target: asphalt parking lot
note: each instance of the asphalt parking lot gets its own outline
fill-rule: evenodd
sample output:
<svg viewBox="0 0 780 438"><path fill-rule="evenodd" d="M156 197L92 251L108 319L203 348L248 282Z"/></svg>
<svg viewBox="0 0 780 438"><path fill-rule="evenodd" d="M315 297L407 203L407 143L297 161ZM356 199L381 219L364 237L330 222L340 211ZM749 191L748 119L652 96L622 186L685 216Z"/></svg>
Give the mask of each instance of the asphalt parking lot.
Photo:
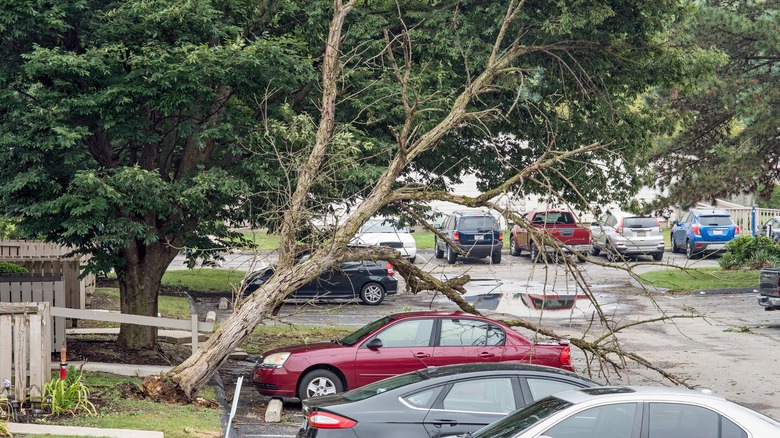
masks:
<svg viewBox="0 0 780 438"><path fill-rule="evenodd" d="M596 257L593 261L576 265L609 319L620 326L665 315L679 315L687 318L630 326L615 336L614 341L623 349L635 353L658 366L685 379L689 385L709 389L775 418L780 418L780 393L775 389L777 365L780 361L780 312L767 312L758 306L753 291L719 290L675 295L641 289L629 272L609 265L604 257ZM473 280L467 287L468 295L478 296L492 294L499 297L486 312L508 313L538 322L566 337L592 339L605 334L604 326L592 323L593 309L586 303L573 311L553 312L533 312L517 298L523 293L540 289L562 291L574 289L573 277L563 264L533 264L527 256L513 257L505 254L500 265L492 265L486 259L467 260L451 265L424 252L418 256L417 265L434 275L444 278L468 273ZM359 304L322 302L315 305L285 304L280 314L280 322L266 321L267 324L280 323L343 325L360 326L383 315L400 311L455 308L446 298L428 292L417 295L403 293L387 299L381 306L364 306ZM247 379L252 364L232 361L227 365L233 375L246 373L244 389L240 395L238 413L234 422L239 436L250 437L293 436L302 418L290 417L287 424L267 424L262 421L266 400L255 393ZM618 384L651 384L670 385L658 373L630 364L627 370L619 372L610 369L591 368L593 378L603 383ZM667 252L663 261L657 264L649 260L634 267L636 272L665 268L663 264L679 266L717 266L716 260L687 260L684 256ZM273 255L254 257L243 253L227 256L223 266L246 270L251 260L273 263ZM589 372L585 356L575 349L573 355L575 367L583 373ZM226 380L228 398L232 397L230 372ZM284 408L296 410L296 403L286 403ZM703 316L690 319L693 314Z"/></svg>

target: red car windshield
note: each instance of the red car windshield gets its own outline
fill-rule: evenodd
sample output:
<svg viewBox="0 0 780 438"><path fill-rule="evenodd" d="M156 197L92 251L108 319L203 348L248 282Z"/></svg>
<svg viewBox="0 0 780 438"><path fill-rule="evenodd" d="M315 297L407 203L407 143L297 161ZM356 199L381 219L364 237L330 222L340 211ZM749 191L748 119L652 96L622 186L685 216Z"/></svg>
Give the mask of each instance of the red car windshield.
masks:
<svg viewBox="0 0 780 438"><path fill-rule="evenodd" d="M389 316L384 317L379 319L368 324L354 332L348 335L341 339L338 343L342 345L348 346L352 346L359 342L368 334L383 326L393 320L393 318Z"/></svg>

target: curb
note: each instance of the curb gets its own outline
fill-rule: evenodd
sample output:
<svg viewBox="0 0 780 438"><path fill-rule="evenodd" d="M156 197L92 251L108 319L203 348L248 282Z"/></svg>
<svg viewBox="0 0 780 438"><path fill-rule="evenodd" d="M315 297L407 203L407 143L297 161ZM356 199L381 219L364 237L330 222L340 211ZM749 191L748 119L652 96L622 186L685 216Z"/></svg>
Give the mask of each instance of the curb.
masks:
<svg viewBox="0 0 780 438"><path fill-rule="evenodd" d="M5 425L12 434L31 435L90 436L95 437L126 438L164 438L164 432L152 431L125 429L109 429L89 427L62 426L52 425L45 425L22 423L14 423L10 422Z"/></svg>

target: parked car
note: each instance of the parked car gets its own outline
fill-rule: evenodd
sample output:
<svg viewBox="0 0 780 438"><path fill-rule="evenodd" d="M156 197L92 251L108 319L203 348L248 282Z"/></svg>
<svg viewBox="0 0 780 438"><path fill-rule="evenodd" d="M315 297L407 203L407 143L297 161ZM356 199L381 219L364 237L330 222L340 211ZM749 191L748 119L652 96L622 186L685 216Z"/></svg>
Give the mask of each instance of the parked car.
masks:
<svg viewBox="0 0 780 438"><path fill-rule="evenodd" d="M780 241L780 216L775 216L766 221L764 224L759 227L759 235L765 235L773 239L776 243Z"/></svg>
<svg viewBox="0 0 780 438"><path fill-rule="evenodd" d="M739 236L740 228L736 225L727 211L720 209L692 209L684 214L680 220L674 222L671 232L671 240L672 252L680 252L685 251L688 258L691 259L704 254L713 254L725 252L725 246L731 240Z"/></svg>
<svg viewBox="0 0 780 438"><path fill-rule="evenodd" d="M439 436L446 429L446 435L453 436L476 430L519 408L552 394L569 389L598 386L598 383L564 370L536 365L504 363L475 363L426 368L386 379L340 394L311 398L303 402L303 413L306 419L298 433L297 438L339 438L343 437L364 438L404 438L418 436Z"/></svg>
<svg viewBox="0 0 780 438"><path fill-rule="evenodd" d="M361 228L353 240L352 244L364 246L379 246L392 248L398 251L402 257L408 258L411 263L415 262L417 253L416 242L413 236L410 234L414 230L406 228L397 228L390 220L381 218L368 220Z"/></svg>
<svg viewBox="0 0 780 438"><path fill-rule="evenodd" d="M491 257L492 263L497 264L501 262L501 252L503 245L503 233L497 219L488 213L478 210L453 211L437 228L451 240L456 246L470 257L476 257L480 258ZM452 264L456 262L458 254L447 242L435 237L435 257L441 259L446 254L448 263Z"/></svg>
<svg viewBox="0 0 780 438"><path fill-rule="evenodd" d="M708 392L677 388L633 386L589 388L567 391L550 396L512 413L472 434L467 432L463 437L474 438L605 438L609 437L630 438L725 438L772 437L780 436L780 423L764 415Z"/></svg>
<svg viewBox="0 0 780 438"><path fill-rule="evenodd" d="M592 222L591 229L593 244L591 254L597 256L603 251L611 261L639 256L650 256L656 261L660 261L663 257L665 246L664 238L658 218L634 215L629 213L607 212L600 216L597 221Z"/></svg>
<svg viewBox="0 0 780 438"><path fill-rule="evenodd" d="M440 366L461 363L508 362L534 363L572 371L569 342L556 340L532 342L513 329L490 319L457 311L453 312L412 312L389 315L372 322L341 339L327 342L278 348L263 353L257 361L252 374L253 385L261 394L280 397L297 397L303 399L351 390L386 378L431 366Z"/></svg>
<svg viewBox="0 0 780 438"><path fill-rule="evenodd" d="M589 229L579 224L572 212L564 210L540 210L523 213L519 216L534 228L538 233L546 235L580 254L586 254L592 250L592 242L591 233ZM539 246L539 241L534 239L532 233L525 227L518 224L513 224L511 231L509 251L510 255L517 256L521 255L522 251L528 251L532 262L536 263L546 257L552 257L562 252L569 252L568 248L559 248L553 245L545 244ZM577 261L585 261L585 256L577 257Z"/></svg>
<svg viewBox="0 0 780 438"><path fill-rule="evenodd" d="M360 299L365 305L380 305L387 295L393 295L397 293L397 282L393 265L384 260L372 261L367 260L341 263L339 267L326 270L316 279L303 286L291 294L287 298L308 299ZM241 294L245 297L254 292L274 274L274 267L267 267L250 273L244 280L241 287Z"/></svg>

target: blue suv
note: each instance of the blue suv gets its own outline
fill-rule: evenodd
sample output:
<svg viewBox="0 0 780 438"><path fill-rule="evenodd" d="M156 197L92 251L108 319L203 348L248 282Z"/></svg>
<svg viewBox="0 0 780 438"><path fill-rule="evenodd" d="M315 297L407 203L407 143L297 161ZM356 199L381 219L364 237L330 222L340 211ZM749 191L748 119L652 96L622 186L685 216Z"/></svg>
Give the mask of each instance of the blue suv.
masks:
<svg viewBox="0 0 780 438"><path fill-rule="evenodd" d="M726 244L731 240L739 236L740 228L736 225L727 211L720 209L692 209L684 214L680 220L674 222L671 232L671 240L672 252L676 253L684 251L689 259L705 254L724 253Z"/></svg>
<svg viewBox="0 0 780 438"><path fill-rule="evenodd" d="M476 210L454 211L436 228L447 236L458 248L466 253L468 257L477 257L481 258L490 257L492 263L499 264L501 260L501 252L503 245L503 234L497 219L488 213ZM446 241L435 237L435 257L441 259L446 255L448 263L452 264L456 262L459 253L449 246Z"/></svg>

